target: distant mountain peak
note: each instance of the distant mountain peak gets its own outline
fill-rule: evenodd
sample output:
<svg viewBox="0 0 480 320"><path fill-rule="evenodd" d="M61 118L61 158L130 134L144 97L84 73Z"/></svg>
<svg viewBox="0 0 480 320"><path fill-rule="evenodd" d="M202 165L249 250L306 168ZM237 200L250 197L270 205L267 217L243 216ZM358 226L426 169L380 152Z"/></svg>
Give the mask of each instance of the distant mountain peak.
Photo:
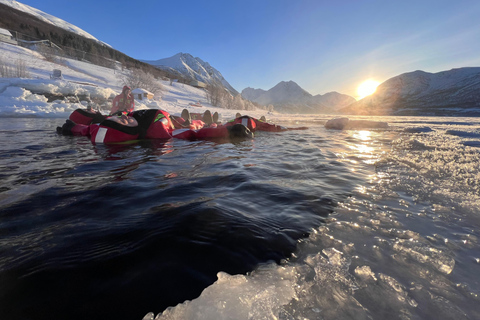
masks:
<svg viewBox="0 0 480 320"><path fill-rule="evenodd" d="M287 112L304 113L310 113L333 112L354 102L355 98L335 92L331 92L324 95L319 95L313 96L301 87L295 82L291 80L289 81L282 81L267 91L261 89L247 88L242 91L242 96L247 99L258 103L262 105L274 105L276 110Z"/></svg>
<svg viewBox="0 0 480 320"><path fill-rule="evenodd" d="M221 73L207 62L203 61L203 60L188 53L179 52L171 57L152 61L144 60L142 61L158 68L168 70L172 69L178 72L187 78L203 82L209 84L216 83L220 83L234 95L239 93L226 81Z"/></svg>

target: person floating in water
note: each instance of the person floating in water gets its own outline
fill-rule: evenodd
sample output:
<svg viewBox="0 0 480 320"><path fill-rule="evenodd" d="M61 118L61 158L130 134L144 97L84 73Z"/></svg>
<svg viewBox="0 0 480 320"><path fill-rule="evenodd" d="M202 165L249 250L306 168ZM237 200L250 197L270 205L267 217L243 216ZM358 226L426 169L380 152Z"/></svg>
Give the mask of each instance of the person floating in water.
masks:
<svg viewBox="0 0 480 320"><path fill-rule="evenodd" d="M114 99L112 103L112 108L110 112L110 116L115 114L124 112L128 113L133 111L135 107L135 104L133 95L129 86L124 86L121 94L117 95Z"/></svg>
<svg viewBox="0 0 480 320"><path fill-rule="evenodd" d="M242 124L238 124L226 126L217 126L214 122L208 126L201 120L191 120L188 111L182 115L188 119L186 120L181 117L172 117L167 111L156 109L151 109L136 111L126 114L122 114L106 117L97 124L93 112L91 118L80 109L73 112L70 117L62 127L57 127L57 132L64 135L85 136L90 137L92 143L118 143L143 139L164 139L177 138L190 140L205 139L215 139L219 138L238 139L253 138L253 133L246 127ZM205 117L212 117L209 110ZM83 123L77 123L74 121L80 121Z"/></svg>

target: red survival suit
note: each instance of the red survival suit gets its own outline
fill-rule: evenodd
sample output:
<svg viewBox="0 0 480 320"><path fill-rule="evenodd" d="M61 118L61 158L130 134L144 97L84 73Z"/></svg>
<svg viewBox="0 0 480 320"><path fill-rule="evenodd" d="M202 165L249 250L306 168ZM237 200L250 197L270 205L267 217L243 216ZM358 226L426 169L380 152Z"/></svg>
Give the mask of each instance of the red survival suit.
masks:
<svg viewBox="0 0 480 320"><path fill-rule="evenodd" d="M131 92L131 88L127 86L124 86L121 94L117 95L114 99L112 103L112 108L110 114L112 115L120 111L121 112L131 112L134 110L135 104L133 95ZM127 96L126 91L130 89L130 93Z"/></svg>
<svg viewBox="0 0 480 320"><path fill-rule="evenodd" d="M155 109L143 110L132 112L127 116L134 118L139 125L133 126L123 125L113 120L113 117L107 117L98 123L94 123L98 118L89 117L89 114L83 110L79 109L74 111L63 127L58 127L56 132L66 135L74 135L89 136L93 143L117 143L142 139L168 139L173 137L183 139L195 140L200 139L227 138L242 138L253 137L253 134L242 125L225 127L223 126L202 127L206 124L200 120L192 120L188 128L175 129L170 114L166 111ZM177 123L184 120L181 118L174 118ZM75 120L81 122L83 123L75 123Z"/></svg>
<svg viewBox="0 0 480 320"><path fill-rule="evenodd" d="M273 124L270 124L251 117L249 116L242 116L232 120L225 124L225 126L229 126L237 124L242 124L252 131L253 133L257 130L261 131L278 132L290 130L288 128L281 126Z"/></svg>

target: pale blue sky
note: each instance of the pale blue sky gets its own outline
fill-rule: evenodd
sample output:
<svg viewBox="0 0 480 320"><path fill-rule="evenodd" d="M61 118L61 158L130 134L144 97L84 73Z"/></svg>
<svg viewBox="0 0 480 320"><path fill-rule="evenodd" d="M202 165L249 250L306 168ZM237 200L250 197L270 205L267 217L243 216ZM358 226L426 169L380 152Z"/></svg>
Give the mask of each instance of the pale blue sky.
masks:
<svg viewBox="0 0 480 320"><path fill-rule="evenodd" d="M480 0L447 1L443 0L406 0L400 1L380 0L239 0L181 1L141 0L136 1L68 0L25 0L19 1L62 19L77 26L129 56L143 60L154 60L169 57L179 52L189 53L209 63L223 74L227 81L238 91L250 87L268 90L279 82L293 80L313 95L334 91L356 96L356 87L369 77L381 82L402 73L420 70L435 72L456 68L480 66Z"/></svg>

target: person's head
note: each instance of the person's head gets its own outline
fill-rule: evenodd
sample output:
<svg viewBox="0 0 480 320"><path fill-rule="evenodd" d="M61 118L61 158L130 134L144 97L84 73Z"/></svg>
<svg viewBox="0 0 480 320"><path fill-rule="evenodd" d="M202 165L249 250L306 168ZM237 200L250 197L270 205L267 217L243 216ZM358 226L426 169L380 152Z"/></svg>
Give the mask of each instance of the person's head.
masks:
<svg viewBox="0 0 480 320"><path fill-rule="evenodd" d="M130 94L131 92L131 88L128 86L124 86L122 92L126 95Z"/></svg>
<svg viewBox="0 0 480 320"><path fill-rule="evenodd" d="M247 127L242 124L235 124L232 126L228 126L227 128L229 132L229 136L231 140L235 140L252 139L254 136L253 132L250 131Z"/></svg>
<svg viewBox="0 0 480 320"><path fill-rule="evenodd" d="M122 125L130 127L134 127L138 126L138 123L136 119L132 117L126 115L122 113L120 116L112 116L107 119L118 123Z"/></svg>

